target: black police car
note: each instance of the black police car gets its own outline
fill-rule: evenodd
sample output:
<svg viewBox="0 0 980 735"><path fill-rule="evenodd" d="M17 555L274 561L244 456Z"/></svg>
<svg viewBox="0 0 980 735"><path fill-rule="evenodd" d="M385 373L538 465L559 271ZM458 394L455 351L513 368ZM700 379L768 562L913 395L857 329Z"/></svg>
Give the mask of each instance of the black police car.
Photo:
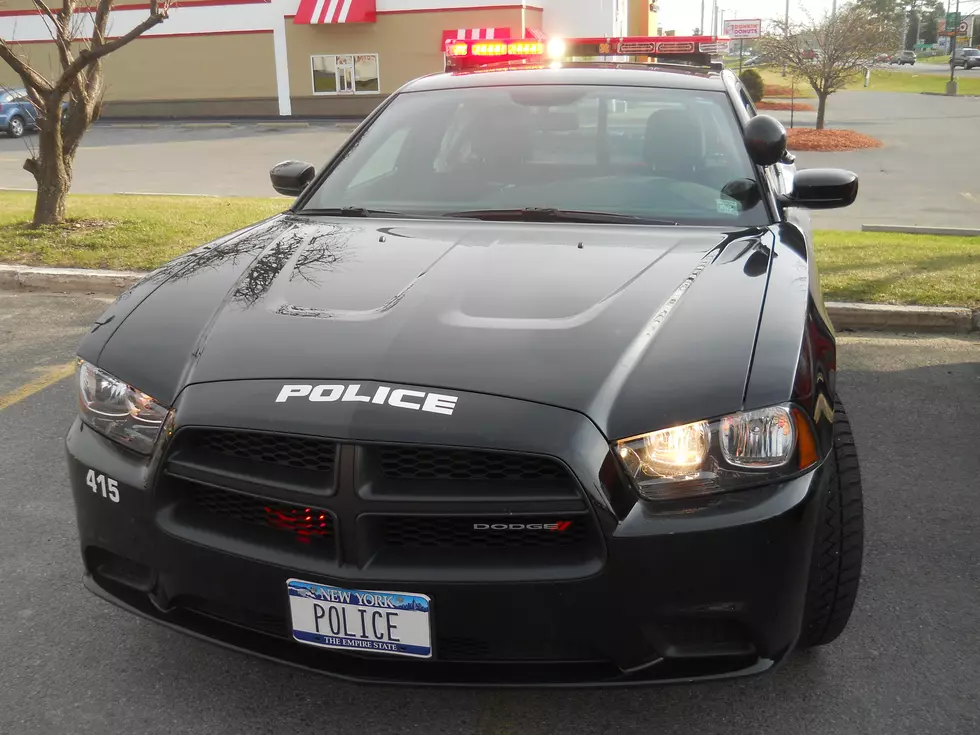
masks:
<svg viewBox="0 0 980 735"><path fill-rule="evenodd" d="M97 321L78 351L79 415L66 440L87 588L124 609L213 642L344 678L419 684L625 684L714 678L767 671L798 647L826 645L844 630L857 594L862 554L861 484L852 433L837 393L835 336L821 297L806 210L849 205L858 191L855 175L837 170L796 171L780 123L757 114L734 74L703 67L614 63L508 59L494 66L462 41L451 49L458 63L476 57L482 67L417 79L383 102L318 174L307 164L283 163L271 175L278 191L298 196L287 212L217 240L166 265L129 290ZM699 61L707 39L605 39L596 53L675 53Z"/></svg>

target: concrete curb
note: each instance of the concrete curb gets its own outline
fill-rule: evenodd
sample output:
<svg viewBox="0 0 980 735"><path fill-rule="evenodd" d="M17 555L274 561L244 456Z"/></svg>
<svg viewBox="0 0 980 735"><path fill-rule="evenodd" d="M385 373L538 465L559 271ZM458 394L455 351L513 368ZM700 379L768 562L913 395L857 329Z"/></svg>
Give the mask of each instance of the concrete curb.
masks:
<svg viewBox="0 0 980 735"><path fill-rule="evenodd" d="M867 232L909 234L920 234L942 236L949 236L972 237L980 236L980 229L964 228L937 227L923 226L911 226L877 225L870 224L861 226L861 232Z"/></svg>
<svg viewBox="0 0 980 735"><path fill-rule="evenodd" d="M234 127L234 124L229 122L204 122L188 123L186 122L178 124L178 127L185 128L203 129L218 128L230 128Z"/></svg>
<svg viewBox="0 0 980 735"><path fill-rule="evenodd" d="M310 128L310 122L259 122L254 125L260 129L274 129L283 128L287 129L294 128Z"/></svg>
<svg viewBox="0 0 980 735"><path fill-rule="evenodd" d="M962 307L932 307L828 302L826 305L835 329L842 330L905 331L945 333L968 333L980 328L980 309L975 313L968 308Z"/></svg>
<svg viewBox="0 0 980 735"><path fill-rule="evenodd" d="M246 121L211 121L189 122L170 121L160 122L103 122L97 127L116 129L159 129L165 127L191 129L220 129L243 128L256 128L261 130L310 128L314 125L319 125L323 127L333 127L344 130L353 130L359 125L361 121L336 121L328 119L306 121L285 119L280 120Z"/></svg>
<svg viewBox="0 0 980 735"><path fill-rule="evenodd" d="M973 311L964 307L929 307L827 302L828 312L836 330L899 331L964 334L980 330L980 309ZM148 274L144 272L33 267L16 265L0 265L0 289L21 289L57 293L91 293L117 295Z"/></svg>
<svg viewBox="0 0 980 735"><path fill-rule="evenodd" d="M107 295L117 295L135 283L146 274L141 272L79 269L67 268L46 268L11 265L0 265L0 289L9 288L58 293L93 293Z"/></svg>

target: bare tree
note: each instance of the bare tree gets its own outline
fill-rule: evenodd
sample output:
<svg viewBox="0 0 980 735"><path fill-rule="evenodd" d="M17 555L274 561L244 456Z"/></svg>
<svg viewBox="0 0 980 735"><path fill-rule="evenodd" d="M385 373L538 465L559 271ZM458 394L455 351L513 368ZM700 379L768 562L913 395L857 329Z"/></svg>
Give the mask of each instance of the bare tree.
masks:
<svg viewBox="0 0 980 735"><path fill-rule="evenodd" d="M761 40L762 52L771 58L774 64L785 65L792 74L810 85L818 97L817 129L824 129L827 98L833 93L843 88L872 63L876 54L893 42L895 29L892 23L875 17L861 4L848 4L839 9L835 15L827 14L817 21L810 17L806 22L798 23L779 20L772 23L771 32Z"/></svg>
<svg viewBox="0 0 980 735"><path fill-rule="evenodd" d="M56 79L49 79L32 66L29 60L17 54L4 39L0 39L0 56L23 81L30 99L38 110L39 143L37 153L26 160L23 168L34 176L37 183L37 193L33 222L35 226L61 223L65 217L66 197L71 186L74 157L84 133L101 114L104 94L102 58L126 45L167 18L171 0L149 0L148 16L121 36L109 37L107 28L115 0L98 0L93 10L83 10L76 16L76 0L62 0L61 7L54 11L42 0L32 0L47 26L59 57L61 73ZM91 27L91 38L79 39L82 28ZM86 45L73 52L81 39ZM71 100L64 111L65 98Z"/></svg>

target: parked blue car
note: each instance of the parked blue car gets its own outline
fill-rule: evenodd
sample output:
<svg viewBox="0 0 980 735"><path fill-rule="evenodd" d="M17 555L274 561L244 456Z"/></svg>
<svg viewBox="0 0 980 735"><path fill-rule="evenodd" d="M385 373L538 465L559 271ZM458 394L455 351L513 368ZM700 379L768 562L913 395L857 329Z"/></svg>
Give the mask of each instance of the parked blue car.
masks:
<svg viewBox="0 0 980 735"><path fill-rule="evenodd" d="M28 130L37 129L38 110L28 97L25 88L17 89L0 89L0 130L6 132L9 137L19 138Z"/></svg>

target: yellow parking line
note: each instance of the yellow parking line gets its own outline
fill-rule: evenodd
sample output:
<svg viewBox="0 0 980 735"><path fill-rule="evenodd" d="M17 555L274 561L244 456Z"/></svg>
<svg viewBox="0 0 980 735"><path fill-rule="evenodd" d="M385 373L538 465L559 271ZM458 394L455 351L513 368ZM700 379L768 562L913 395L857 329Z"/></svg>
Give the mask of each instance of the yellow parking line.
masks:
<svg viewBox="0 0 980 735"><path fill-rule="evenodd" d="M67 364L38 369L41 376L7 393L0 396L0 410L5 409L58 382L72 375L75 369L75 361Z"/></svg>

